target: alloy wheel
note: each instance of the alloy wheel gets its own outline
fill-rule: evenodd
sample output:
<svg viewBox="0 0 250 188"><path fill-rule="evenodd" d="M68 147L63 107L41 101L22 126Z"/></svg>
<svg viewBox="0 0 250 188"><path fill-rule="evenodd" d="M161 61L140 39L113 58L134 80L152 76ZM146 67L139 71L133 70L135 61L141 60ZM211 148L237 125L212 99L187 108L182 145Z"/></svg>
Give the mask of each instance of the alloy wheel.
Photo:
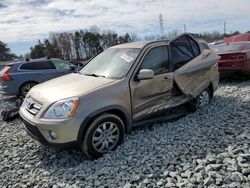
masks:
<svg viewBox="0 0 250 188"><path fill-rule="evenodd" d="M210 96L208 91L206 90L204 90L198 97L198 106L201 107L208 105L210 101Z"/></svg>
<svg viewBox="0 0 250 188"><path fill-rule="evenodd" d="M113 122L105 122L101 124L100 124L95 131L92 138L92 144L95 150L101 153L105 153L112 150L117 144L119 140L120 134L119 127Z"/></svg>

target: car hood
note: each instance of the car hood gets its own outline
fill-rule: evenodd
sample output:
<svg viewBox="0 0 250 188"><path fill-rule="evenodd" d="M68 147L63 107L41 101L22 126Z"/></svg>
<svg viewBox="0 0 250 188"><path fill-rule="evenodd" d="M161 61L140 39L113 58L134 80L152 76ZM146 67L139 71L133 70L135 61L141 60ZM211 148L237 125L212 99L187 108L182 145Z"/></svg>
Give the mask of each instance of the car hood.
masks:
<svg viewBox="0 0 250 188"><path fill-rule="evenodd" d="M35 99L41 102L50 102L50 103L63 99L71 97L79 96L79 97L84 94L92 91L98 88L102 87L115 81L115 80L103 78L104 77L98 77L88 76L77 73L73 73L60 77L56 78L38 85L32 88L28 94L27 96L30 96Z"/></svg>

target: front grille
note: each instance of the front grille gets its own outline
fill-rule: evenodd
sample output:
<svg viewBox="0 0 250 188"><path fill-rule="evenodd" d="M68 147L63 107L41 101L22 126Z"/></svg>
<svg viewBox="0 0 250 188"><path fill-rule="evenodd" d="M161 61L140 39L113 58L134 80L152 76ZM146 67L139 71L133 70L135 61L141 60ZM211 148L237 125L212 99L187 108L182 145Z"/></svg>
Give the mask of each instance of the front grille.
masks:
<svg viewBox="0 0 250 188"><path fill-rule="evenodd" d="M34 100L30 97L29 97L25 99L25 103L24 106L27 111L31 114L35 116L41 109L42 108L42 104L39 103Z"/></svg>

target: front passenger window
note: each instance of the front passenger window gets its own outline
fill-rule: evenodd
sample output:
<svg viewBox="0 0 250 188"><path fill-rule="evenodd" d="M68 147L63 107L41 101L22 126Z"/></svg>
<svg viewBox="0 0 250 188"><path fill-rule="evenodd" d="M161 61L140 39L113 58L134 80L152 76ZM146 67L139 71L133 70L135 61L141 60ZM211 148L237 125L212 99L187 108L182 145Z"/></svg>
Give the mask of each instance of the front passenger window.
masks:
<svg viewBox="0 0 250 188"><path fill-rule="evenodd" d="M154 75L159 75L168 72L168 51L167 46L162 46L151 49L149 52L148 52L143 61L141 67L141 69L149 69L154 71Z"/></svg>

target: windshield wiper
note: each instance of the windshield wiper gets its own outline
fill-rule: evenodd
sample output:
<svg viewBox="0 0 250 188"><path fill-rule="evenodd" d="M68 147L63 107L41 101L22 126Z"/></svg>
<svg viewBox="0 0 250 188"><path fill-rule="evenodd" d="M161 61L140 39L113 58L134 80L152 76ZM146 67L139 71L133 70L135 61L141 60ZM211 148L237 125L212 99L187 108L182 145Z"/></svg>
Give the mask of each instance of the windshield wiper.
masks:
<svg viewBox="0 0 250 188"><path fill-rule="evenodd" d="M106 77L102 75L98 75L93 73L94 74L83 74L87 76L100 77L104 77L104 78Z"/></svg>

